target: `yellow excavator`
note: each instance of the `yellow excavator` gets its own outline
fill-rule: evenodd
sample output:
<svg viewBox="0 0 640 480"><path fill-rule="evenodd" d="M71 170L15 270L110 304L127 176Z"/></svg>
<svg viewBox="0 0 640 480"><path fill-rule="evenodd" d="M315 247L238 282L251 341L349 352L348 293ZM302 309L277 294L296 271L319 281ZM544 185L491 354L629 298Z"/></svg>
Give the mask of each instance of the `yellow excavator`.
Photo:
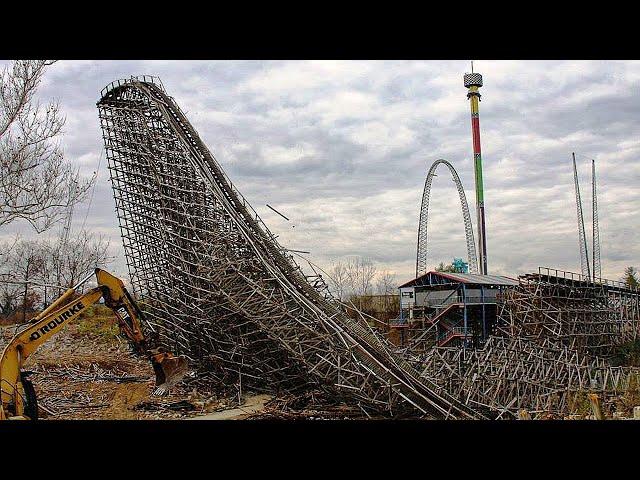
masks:
<svg viewBox="0 0 640 480"><path fill-rule="evenodd" d="M69 289L59 298L31 321L9 341L0 358L0 382L1 396L0 419L27 419L36 420L38 416L38 408L34 386L28 378L28 372L23 372L22 367L27 358L41 345L61 330L73 320L83 314L86 308L103 299L106 306L113 310L117 318L121 333L129 340L136 352L147 356L152 364L156 378L155 395L162 395L183 378L187 372L187 359L182 356L175 356L171 353L160 348L151 348L143 335L141 324L142 313L120 279L101 269L94 269L98 286L74 299L77 289L94 275L89 275L75 286Z"/></svg>

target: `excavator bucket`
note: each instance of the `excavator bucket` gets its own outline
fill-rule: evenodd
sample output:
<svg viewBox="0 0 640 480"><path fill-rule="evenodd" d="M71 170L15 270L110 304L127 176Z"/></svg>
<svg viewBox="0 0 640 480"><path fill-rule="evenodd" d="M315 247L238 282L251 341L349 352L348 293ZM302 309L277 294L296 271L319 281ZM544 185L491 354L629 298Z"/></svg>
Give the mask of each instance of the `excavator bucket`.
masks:
<svg viewBox="0 0 640 480"><path fill-rule="evenodd" d="M182 380L188 371L188 360L183 356L175 356L169 352L159 352L157 353L152 353L152 363L156 378L156 387L152 395L159 396L166 395L170 388Z"/></svg>

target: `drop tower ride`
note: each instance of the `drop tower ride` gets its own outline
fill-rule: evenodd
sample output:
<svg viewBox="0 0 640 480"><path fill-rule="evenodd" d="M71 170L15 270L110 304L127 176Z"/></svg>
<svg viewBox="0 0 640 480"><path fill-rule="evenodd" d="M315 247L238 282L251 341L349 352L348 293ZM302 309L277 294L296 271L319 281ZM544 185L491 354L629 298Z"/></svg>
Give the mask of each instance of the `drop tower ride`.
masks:
<svg viewBox="0 0 640 480"><path fill-rule="evenodd" d="M473 72L473 62L472 64L472 73L466 73L464 76L464 84L468 91L467 98L470 99L474 162L477 222L478 242L478 269L479 273L484 275L488 274L487 267L486 233L485 222L485 214L481 149L479 119L479 106L480 96L479 89L483 84L481 74Z"/></svg>

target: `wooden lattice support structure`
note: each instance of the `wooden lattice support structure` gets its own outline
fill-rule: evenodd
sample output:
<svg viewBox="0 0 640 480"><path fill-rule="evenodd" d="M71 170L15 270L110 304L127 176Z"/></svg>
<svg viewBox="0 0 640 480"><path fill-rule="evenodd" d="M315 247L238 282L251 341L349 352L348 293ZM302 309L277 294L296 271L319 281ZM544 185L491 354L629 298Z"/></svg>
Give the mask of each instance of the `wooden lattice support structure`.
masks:
<svg viewBox="0 0 640 480"><path fill-rule="evenodd" d="M565 346L593 355L608 356L615 346L638 337L640 322L640 293L619 282L603 280L593 281L579 274L540 267L538 273L520 276L520 286L506 291L498 305L498 323L501 333L510 336L527 337L542 340L548 338L561 341Z"/></svg>
<svg viewBox="0 0 640 480"><path fill-rule="evenodd" d="M149 77L133 78L110 83L102 92L98 108L127 263L134 292L140 298L148 317L148 326L166 346L189 357L193 364L226 384L241 384L263 389L294 388L311 384L360 407L366 412L446 418L484 418L491 415L465 405L413 367L363 321L348 318L331 299L320 276L313 275L313 286L293 258L278 242L223 171L172 98L167 95L160 82Z"/></svg>
<svg viewBox="0 0 640 480"><path fill-rule="evenodd" d="M581 392L597 392L606 397L623 394L630 386L637 385L640 375L638 369L611 366L599 357L591 358L550 339L541 341L519 337L491 337L481 350L467 350L456 348L433 348L423 358L423 376L439 381L453 395L476 407L500 411L499 418L514 418L520 409L524 409L538 416L545 414L565 415L571 412L571 402L575 395Z"/></svg>
<svg viewBox="0 0 640 480"><path fill-rule="evenodd" d="M423 353L416 351L416 363L423 362L423 375L442 385L462 402L500 412L500 417L516 417L520 408L535 414L565 415L572 412L572 403L578 394L587 392L596 393L605 398L621 394L638 385L640 374L637 368L614 367L606 360L615 346L637 338L639 332L640 292L619 282L601 280L594 282L581 275L541 267L537 273L520 276L519 286L504 290L498 302L497 335L492 336L481 349L445 348L432 348Z"/></svg>

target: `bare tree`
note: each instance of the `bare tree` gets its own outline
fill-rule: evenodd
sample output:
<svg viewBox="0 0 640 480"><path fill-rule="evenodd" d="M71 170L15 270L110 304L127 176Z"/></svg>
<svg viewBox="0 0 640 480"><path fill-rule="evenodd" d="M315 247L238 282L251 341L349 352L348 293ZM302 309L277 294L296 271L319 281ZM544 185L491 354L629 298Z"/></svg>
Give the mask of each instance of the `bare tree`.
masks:
<svg viewBox="0 0 640 480"><path fill-rule="evenodd" d="M22 310L24 319L27 313L35 309L36 303L41 301L45 305L62 293L61 290L73 286L96 267L103 267L113 260L108 254L109 243L102 237L83 231L63 243L59 241L19 240L11 249L8 244L0 245L0 251L4 252L0 258L0 312L4 317Z"/></svg>
<svg viewBox="0 0 640 480"><path fill-rule="evenodd" d="M383 270L378 275L376 284L378 293L382 295L390 295L394 293L396 289L396 275L387 270Z"/></svg>
<svg viewBox="0 0 640 480"><path fill-rule="evenodd" d="M349 295L350 281L346 265L341 261L333 264L330 270L330 277L329 279L332 292L341 302L345 301Z"/></svg>
<svg viewBox="0 0 640 480"><path fill-rule="evenodd" d="M62 149L58 141L65 119L61 116L58 104L53 102L43 106L34 98L45 69L54 62L43 60L18 60L3 69L0 75L0 227L20 218L27 220L38 233L46 230L63 217L70 206L82 201L95 179L95 175L89 180L81 178L78 170L64 160Z"/></svg>
<svg viewBox="0 0 640 480"><path fill-rule="evenodd" d="M349 260L347 269L350 274L354 293L357 295L367 295L371 294L373 286L373 281L378 270L370 258L356 257Z"/></svg>
<svg viewBox="0 0 640 480"><path fill-rule="evenodd" d="M78 234L67 239L61 238L53 242L47 242L45 247L46 253L44 270L42 278L45 283L63 286L69 288L75 285L84 277L91 273L94 268L107 266L114 259L108 255L109 243L106 239L83 230ZM44 298L46 303L49 298Z"/></svg>
<svg viewBox="0 0 640 480"><path fill-rule="evenodd" d="M373 286L373 281L376 275L377 269L370 258L365 258L357 256L359 257L352 257L347 261L346 266L347 276L352 294L358 298L359 307L362 311L363 308L363 297L371 294Z"/></svg>
<svg viewBox="0 0 640 480"><path fill-rule="evenodd" d="M5 318L13 314L17 309L22 285L18 283L12 283L15 279L15 275L9 272L7 267L10 263L12 253L20 238L16 237L13 241L4 243L0 245L0 315Z"/></svg>
<svg viewBox="0 0 640 480"><path fill-rule="evenodd" d="M4 277L0 281L0 315L5 318L15 313L19 307L19 300L21 296L22 287L19 283L8 283Z"/></svg>
<svg viewBox="0 0 640 480"><path fill-rule="evenodd" d="M11 248L0 247L4 251L2 265L3 269L2 273L3 279L0 295L3 302L2 311L3 315L12 315L20 311L22 315L20 320L24 321L28 312L33 310L35 304L40 298L39 292L28 283L40 279L44 268L45 249L42 243L37 241L17 241Z"/></svg>
<svg viewBox="0 0 640 480"><path fill-rule="evenodd" d="M384 296L383 301L383 308L386 313L390 312L394 303L392 300L392 295L396 292L397 286L396 279L396 275L386 270L384 270L378 274L376 285L378 293Z"/></svg>

